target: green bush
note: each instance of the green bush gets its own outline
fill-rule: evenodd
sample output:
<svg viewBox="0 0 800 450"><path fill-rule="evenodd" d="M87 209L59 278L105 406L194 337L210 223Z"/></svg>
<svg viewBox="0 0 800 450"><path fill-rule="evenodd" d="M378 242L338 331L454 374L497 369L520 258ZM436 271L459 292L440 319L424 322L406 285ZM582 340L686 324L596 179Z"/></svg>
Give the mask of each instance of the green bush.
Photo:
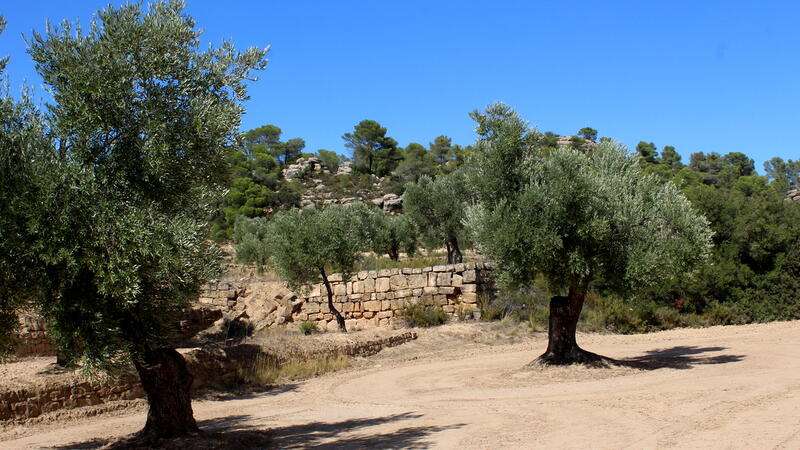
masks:
<svg viewBox="0 0 800 450"><path fill-rule="evenodd" d="M318 331L317 323L312 321L303 321L297 326L303 335L310 335Z"/></svg>
<svg viewBox="0 0 800 450"><path fill-rule="evenodd" d="M408 303L400 311L401 316L408 326L415 327L429 327L441 325L447 322L448 318L441 307L435 306L418 304L416 303L412 304Z"/></svg>

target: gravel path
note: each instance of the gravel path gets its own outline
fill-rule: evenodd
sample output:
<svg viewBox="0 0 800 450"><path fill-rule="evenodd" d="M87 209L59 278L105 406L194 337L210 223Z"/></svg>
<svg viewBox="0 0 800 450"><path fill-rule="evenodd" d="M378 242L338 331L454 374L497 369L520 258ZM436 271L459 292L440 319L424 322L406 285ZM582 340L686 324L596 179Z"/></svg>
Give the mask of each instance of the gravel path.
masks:
<svg viewBox="0 0 800 450"><path fill-rule="evenodd" d="M585 348L632 364L611 368L567 367L527 371L520 369L546 347L543 335L524 338L515 343L490 344L472 336L474 343L448 346L446 335L469 335L469 329L458 325L439 331L424 331L416 342L389 350L350 369L256 396L222 401L196 401L194 411L204 430L246 435L249 430L270 430L269 446L280 448L386 448L429 447L454 448L687 448L800 448L800 321L741 326L675 330L644 335L580 335L579 342ZM71 445L82 448L137 431L145 421L143 411L128 415L90 418L28 430L12 430L0 436L1 448L36 448ZM252 441L254 448L268 444Z"/></svg>

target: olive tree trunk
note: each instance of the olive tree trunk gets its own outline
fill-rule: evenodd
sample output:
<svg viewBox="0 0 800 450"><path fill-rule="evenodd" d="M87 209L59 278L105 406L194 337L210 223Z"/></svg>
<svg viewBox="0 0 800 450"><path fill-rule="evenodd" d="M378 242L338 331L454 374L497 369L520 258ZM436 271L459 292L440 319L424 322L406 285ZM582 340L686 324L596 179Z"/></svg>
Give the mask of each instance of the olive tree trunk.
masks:
<svg viewBox="0 0 800 450"><path fill-rule="evenodd" d="M596 362L604 359L603 357L581 349L576 342L576 330L587 292L588 280L584 280L579 287L571 287L567 296L552 296L550 303L548 338L548 346L546 350L533 364L550 365L561 365Z"/></svg>
<svg viewBox="0 0 800 450"><path fill-rule="evenodd" d="M463 262L463 258L459 246L457 239L452 239L449 247L451 250L449 258L449 264L458 264Z"/></svg>
<svg viewBox="0 0 800 450"><path fill-rule="evenodd" d="M134 358L134 364L140 378L143 388L147 395L149 407L146 423L142 433L160 437L174 437L198 432L198 428L194 417L191 403L190 390L193 378L189 372L185 361L182 355L172 348L160 348L155 350L147 349L143 352L141 359Z"/></svg>
<svg viewBox="0 0 800 450"><path fill-rule="evenodd" d="M334 307L333 300L333 292L325 271L324 268L320 268L321 276L324 284L326 288L328 301L328 306L330 310L336 319L339 329L343 332L347 332L346 328L345 321L343 317L339 311Z"/></svg>

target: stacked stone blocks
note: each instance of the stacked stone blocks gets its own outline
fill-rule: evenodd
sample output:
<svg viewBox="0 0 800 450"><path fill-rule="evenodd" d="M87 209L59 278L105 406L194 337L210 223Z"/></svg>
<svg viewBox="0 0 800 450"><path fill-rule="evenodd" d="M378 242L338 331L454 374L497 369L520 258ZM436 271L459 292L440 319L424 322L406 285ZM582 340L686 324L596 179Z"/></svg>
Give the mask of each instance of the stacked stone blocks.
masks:
<svg viewBox="0 0 800 450"><path fill-rule="evenodd" d="M451 318L465 318L477 316L479 295L483 294L490 295L495 291L490 264L478 262L461 264L444 265L422 268L386 269L374 271L362 271L345 280L341 274L334 274L329 277L334 294L334 307L342 313L349 328L367 328L379 326L389 326L399 321L402 308L409 304L420 304L440 307ZM323 284L308 286L297 294L299 301L291 316L291 322L313 321L318 323L318 328L333 330L337 329L337 323L328 306L327 292Z"/></svg>

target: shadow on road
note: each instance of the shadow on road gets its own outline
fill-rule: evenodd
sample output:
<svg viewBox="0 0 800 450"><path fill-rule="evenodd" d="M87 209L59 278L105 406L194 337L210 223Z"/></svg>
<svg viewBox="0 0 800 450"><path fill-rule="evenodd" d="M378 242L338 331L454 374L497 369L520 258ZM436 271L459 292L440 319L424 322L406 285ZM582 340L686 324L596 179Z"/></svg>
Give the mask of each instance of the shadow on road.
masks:
<svg viewBox="0 0 800 450"><path fill-rule="evenodd" d="M379 418L372 418L354 419L338 422L315 422L278 428L272 430L273 445L278 448L350 449L373 448L385 448L389 449L404 448L427 448L432 444L426 439L432 434L450 429L461 428L465 424L456 424L445 426L418 426L401 428L394 431L383 433L371 433L366 430L357 434L344 437L338 437L344 433L348 433L377 425L419 418L418 414L403 413Z"/></svg>
<svg viewBox="0 0 800 450"><path fill-rule="evenodd" d="M136 434L114 439L98 439L56 447L60 449L147 449L151 448L166 449L242 449L287 448L344 449L379 448L393 449L404 448L425 448L431 445L427 438L435 433L464 426L463 424L455 424L447 426L424 426L404 427L393 431L382 433L369 432L368 427L421 418L419 414L404 413L382 417L353 419L336 422L312 422L269 429L263 429L248 423L254 419L246 415L234 415L198 422L201 433L192 436L170 439L153 439L140 436Z"/></svg>
<svg viewBox="0 0 800 450"><path fill-rule="evenodd" d="M644 355L626 359L616 360L617 364L645 370L652 370L664 368L681 369L681 370L690 369L697 365L718 364L722 364L738 362L744 359L745 355L734 355L730 354L716 355L703 355L707 353L714 353L723 351L728 349L724 347L674 346L676 347L646 351Z"/></svg>

